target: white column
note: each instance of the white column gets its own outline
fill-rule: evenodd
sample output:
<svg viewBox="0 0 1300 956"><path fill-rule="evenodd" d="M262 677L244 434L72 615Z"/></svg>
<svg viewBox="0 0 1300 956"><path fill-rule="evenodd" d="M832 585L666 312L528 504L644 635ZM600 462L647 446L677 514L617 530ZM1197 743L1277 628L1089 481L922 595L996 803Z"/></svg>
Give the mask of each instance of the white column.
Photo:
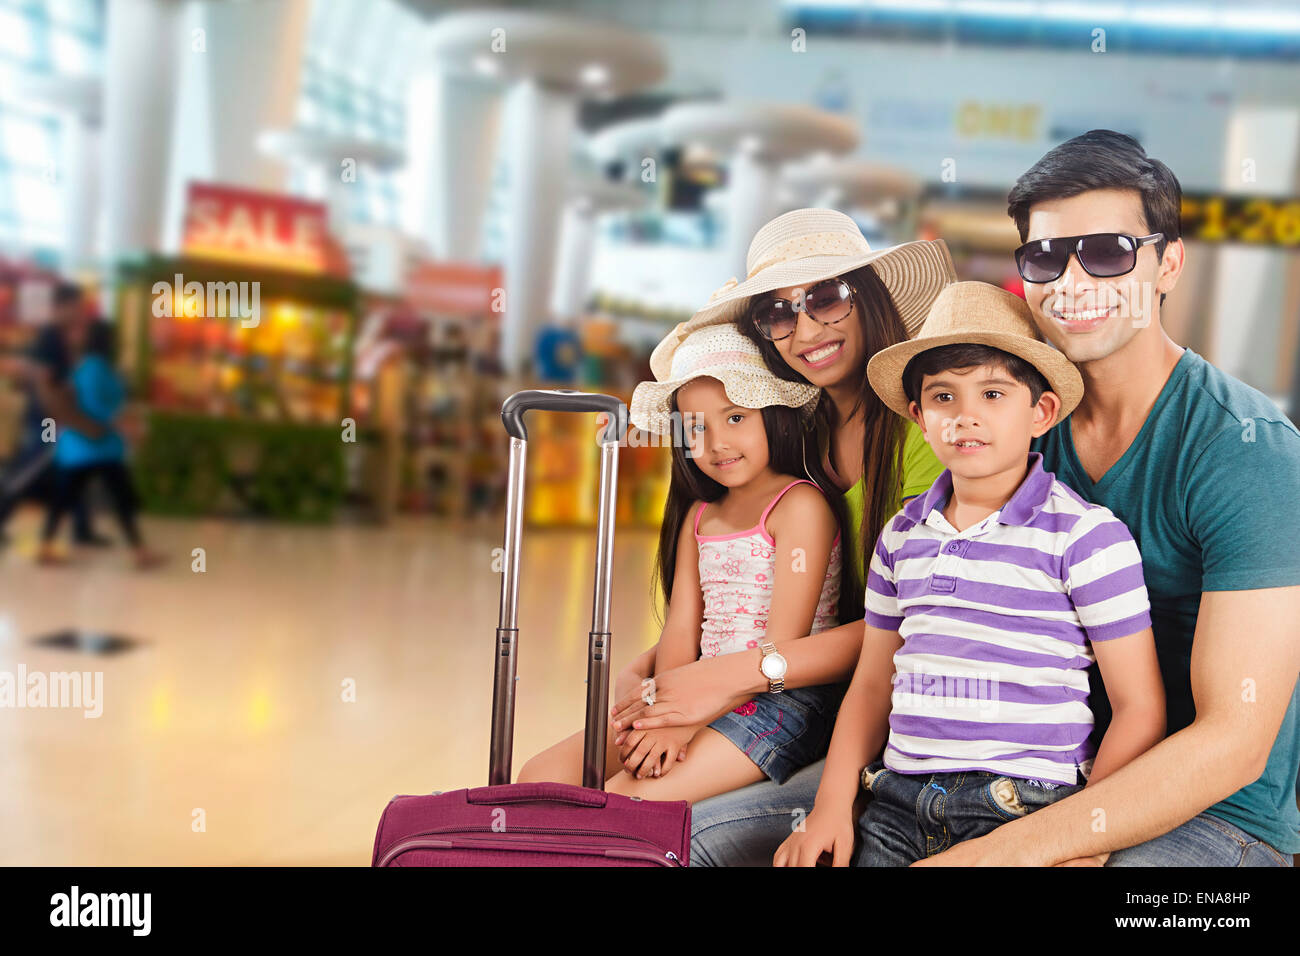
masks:
<svg viewBox="0 0 1300 956"><path fill-rule="evenodd" d="M171 172L167 188L168 204L166 234L168 248L179 246L187 184L192 180L211 181L282 193L289 183L286 165L256 149L260 131L294 126L297 116L303 55L311 8L310 0L262 0L256 3L220 3L192 0L183 7L177 47L180 57Z"/></svg>
<svg viewBox="0 0 1300 956"><path fill-rule="evenodd" d="M410 83L407 106L405 229L428 244L435 258L456 261L475 261L480 258L483 223L491 186L499 135L503 94L498 88L472 78L446 75L435 67L420 72Z"/></svg>
<svg viewBox="0 0 1300 956"><path fill-rule="evenodd" d="M551 304L554 315L561 321L571 320L582 313L589 288L597 227L598 214L588 201L579 198L571 201L564 209L556 267L556 279Z"/></svg>
<svg viewBox="0 0 1300 956"><path fill-rule="evenodd" d="M772 212L778 185L778 171L775 164L754 153L751 149L742 146L735 151L728 166L728 191L727 260L733 275L744 281L746 258L749 246L757 230L773 217Z"/></svg>
<svg viewBox="0 0 1300 956"><path fill-rule="evenodd" d="M114 258L132 250L158 250L162 234L165 194L160 184L166 183L179 42L176 30L178 7L167 0L115 0L108 9L106 30L103 174L105 183L105 253Z"/></svg>
<svg viewBox="0 0 1300 956"><path fill-rule="evenodd" d="M67 263L75 268L96 260L99 250L100 195L99 178L101 155L99 130L80 116L67 116L62 125L62 162L65 194L64 235L63 248Z"/></svg>
<svg viewBox="0 0 1300 956"><path fill-rule="evenodd" d="M576 100L572 95L551 91L530 80L521 81L508 93L505 147L510 179L506 209L506 234L505 271L506 297L502 342L502 361L508 372L518 373L531 354L535 333L547 321L559 227L569 169L569 150L576 124Z"/></svg>

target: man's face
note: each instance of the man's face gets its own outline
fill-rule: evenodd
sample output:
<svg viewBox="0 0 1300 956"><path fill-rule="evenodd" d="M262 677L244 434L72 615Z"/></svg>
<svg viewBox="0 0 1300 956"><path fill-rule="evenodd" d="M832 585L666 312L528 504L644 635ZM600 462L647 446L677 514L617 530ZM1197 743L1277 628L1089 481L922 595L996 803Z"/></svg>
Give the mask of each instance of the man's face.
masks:
<svg viewBox="0 0 1300 956"><path fill-rule="evenodd" d="M1163 266L1156 256L1155 243L1139 248L1134 270L1124 275L1097 279L1084 270L1073 254L1061 276L1052 282L1024 284L1025 296L1042 335L1076 364L1101 359L1120 350L1153 323L1160 294L1172 290L1181 262L1181 242L1166 247ZM1144 218L1140 194L1134 190L1093 190L1073 197L1036 203L1030 210L1027 241L1099 233L1120 233L1138 237L1151 234Z"/></svg>
<svg viewBox="0 0 1300 956"><path fill-rule="evenodd" d="M973 479L997 474L1024 463L1032 439L1045 433L1051 426L1060 407L1060 398L1053 392L1044 392L1036 404L1030 402L1030 390L997 365L947 370L936 375L925 375L921 383L920 406L912 402L909 409L939 461L955 475Z"/></svg>

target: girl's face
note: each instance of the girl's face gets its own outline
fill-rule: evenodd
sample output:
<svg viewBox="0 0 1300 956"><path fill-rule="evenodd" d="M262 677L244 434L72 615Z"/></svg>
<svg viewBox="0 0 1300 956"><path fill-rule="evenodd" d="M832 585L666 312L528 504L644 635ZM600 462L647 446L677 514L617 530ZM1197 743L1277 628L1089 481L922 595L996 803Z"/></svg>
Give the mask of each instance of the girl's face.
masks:
<svg viewBox="0 0 1300 956"><path fill-rule="evenodd" d="M683 432L688 444L689 453L704 474L728 488L738 487L766 473L769 461L767 437L761 410L744 408L734 405L728 397L721 382L711 377L699 377L680 387L676 392L676 404L683 421Z"/></svg>
<svg viewBox="0 0 1300 956"><path fill-rule="evenodd" d="M855 294L851 313L831 325L823 325L801 310L798 314L795 331L787 337L772 343L790 368L798 372L812 384L821 387L833 387L847 380L858 381L866 364L865 339L862 329L861 304ZM802 287L795 286L779 289L765 295L793 301L801 287L805 294L818 282Z"/></svg>

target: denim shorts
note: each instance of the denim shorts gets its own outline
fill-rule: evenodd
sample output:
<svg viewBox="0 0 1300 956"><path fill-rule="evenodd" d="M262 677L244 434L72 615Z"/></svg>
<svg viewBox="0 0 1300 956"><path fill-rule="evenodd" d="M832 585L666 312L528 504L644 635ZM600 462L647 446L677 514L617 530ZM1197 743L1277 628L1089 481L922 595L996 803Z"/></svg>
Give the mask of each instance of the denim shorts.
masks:
<svg viewBox="0 0 1300 956"><path fill-rule="evenodd" d="M799 770L825 756L828 749L837 712L848 685L841 683L789 689L777 694L764 693L713 721L709 726L723 735L745 753L775 783L782 784Z"/></svg>

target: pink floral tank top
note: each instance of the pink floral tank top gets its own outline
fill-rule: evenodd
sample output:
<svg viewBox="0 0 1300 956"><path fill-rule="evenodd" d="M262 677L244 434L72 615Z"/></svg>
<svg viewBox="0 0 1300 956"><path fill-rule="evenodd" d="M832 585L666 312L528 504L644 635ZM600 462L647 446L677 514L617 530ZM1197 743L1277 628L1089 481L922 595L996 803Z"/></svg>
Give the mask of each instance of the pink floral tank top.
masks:
<svg viewBox="0 0 1300 956"><path fill-rule="evenodd" d="M699 549L699 573L704 605L701 645L701 657L711 657L758 647L765 638L775 574L776 543L766 529L766 518L787 490L800 483L817 484L801 478L784 487L766 507L757 526L748 530L725 535L700 535L699 522L707 503L701 503L694 522L694 530ZM836 533L820 597L809 634L836 626L841 572L841 540Z"/></svg>

